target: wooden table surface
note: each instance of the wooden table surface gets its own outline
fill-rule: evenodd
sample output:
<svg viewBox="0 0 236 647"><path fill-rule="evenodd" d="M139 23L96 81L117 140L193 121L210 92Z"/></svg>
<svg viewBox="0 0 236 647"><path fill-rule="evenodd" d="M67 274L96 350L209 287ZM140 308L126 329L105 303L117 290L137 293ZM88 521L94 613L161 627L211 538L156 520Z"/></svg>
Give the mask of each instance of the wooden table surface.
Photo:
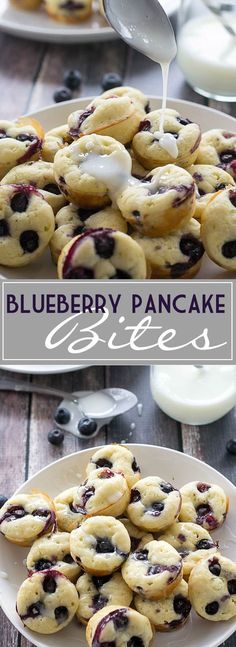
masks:
<svg viewBox="0 0 236 647"><path fill-rule="evenodd" d="M149 387L149 367L91 367L82 371L56 376L23 376L19 378L68 390L100 389L106 386L121 386L134 391L143 405L143 414L140 418L135 410L115 420L109 428L103 429L93 442L81 441L70 435L66 435L63 446L57 449L47 442L47 433L52 427L56 400L34 395L0 392L0 436L1 440L0 463L0 491L9 497L24 480L49 463L74 451L96 444L121 440L167 446L193 455L209 463L234 481L236 472L236 458L227 455L225 449L226 440L234 436L235 412L231 413L213 426L197 428L177 424L158 409L152 400ZM79 68L84 76L79 96L87 96L101 93L101 77L106 72L115 71L120 73L125 84L133 85L150 94L161 94L161 76L158 67L140 55L135 53L118 40L110 43L78 46L47 45L13 38L0 33L0 118L11 119L52 103L53 90L62 85L64 71L71 68ZM195 93L186 84L177 64L173 64L170 76L169 96L207 104L206 100ZM15 631L10 622L1 613L0 632L0 647L30 647L29 643ZM211 102L213 106L236 116L236 104L222 104ZM225 647L234 647L236 641L233 637L225 643ZM135 422L136 428L131 433L130 422Z"/></svg>

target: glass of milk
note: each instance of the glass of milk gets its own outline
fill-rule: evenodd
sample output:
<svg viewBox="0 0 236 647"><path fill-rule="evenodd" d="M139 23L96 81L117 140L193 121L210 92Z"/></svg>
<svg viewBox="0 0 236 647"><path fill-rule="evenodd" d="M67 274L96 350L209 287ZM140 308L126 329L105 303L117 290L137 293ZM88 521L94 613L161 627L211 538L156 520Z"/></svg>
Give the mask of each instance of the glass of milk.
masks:
<svg viewBox="0 0 236 647"><path fill-rule="evenodd" d="M188 83L193 87L195 91L209 98L226 101L236 101L236 0L182 0L179 17L178 40L178 62Z"/></svg>
<svg viewBox="0 0 236 647"><path fill-rule="evenodd" d="M229 412L236 404L236 366L216 365L207 365L199 367L192 365L153 365L151 368L151 390L153 398L159 407L168 415L179 422L192 425L201 425L211 423L219 419Z"/></svg>

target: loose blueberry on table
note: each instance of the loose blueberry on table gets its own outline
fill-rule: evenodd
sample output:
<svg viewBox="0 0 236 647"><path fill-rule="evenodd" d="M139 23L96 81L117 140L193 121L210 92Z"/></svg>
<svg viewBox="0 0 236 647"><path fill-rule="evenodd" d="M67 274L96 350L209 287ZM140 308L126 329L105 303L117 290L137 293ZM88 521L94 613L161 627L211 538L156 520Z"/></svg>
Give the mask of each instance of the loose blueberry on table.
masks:
<svg viewBox="0 0 236 647"><path fill-rule="evenodd" d="M104 74L102 80L102 87L104 91L107 91L115 87L123 86L122 85L122 80L121 76L117 73L113 72Z"/></svg>
<svg viewBox="0 0 236 647"><path fill-rule="evenodd" d="M64 87L66 88L61 88L56 90L53 95L54 102L57 103L58 103L70 100L72 99L72 93L70 89L69 91L69 88Z"/></svg>
<svg viewBox="0 0 236 647"><path fill-rule="evenodd" d="M65 425L69 423L71 416L70 417L70 412L65 408L59 407L61 408L58 408L55 414L55 420L58 424L62 424Z"/></svg>
<svg viewBox="0 0 236 647"><path fill-rule="evenodd" d="M77 69L71 69L73 70L66 71L64 75L64 83L66 87L73 91L78 89L80 86L82 81L82 77L81 72Z"/></svg>
<svg viewBox="0 0 236 647"><path fill-rule="evenodd" d="M64 434L62 430L58 429L54 429L48 432L48 441L53 445L57 446L61 445L64 440Z"/></svg>

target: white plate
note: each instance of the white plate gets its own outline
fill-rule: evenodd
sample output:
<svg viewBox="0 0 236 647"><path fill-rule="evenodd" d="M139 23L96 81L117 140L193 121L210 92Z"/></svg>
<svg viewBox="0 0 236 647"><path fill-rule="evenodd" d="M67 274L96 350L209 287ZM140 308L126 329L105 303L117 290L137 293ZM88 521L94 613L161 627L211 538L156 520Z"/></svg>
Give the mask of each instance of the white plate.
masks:
<svg viewBox="0 0 236 647"><path fill-rule="evenodd" d="M57 374L57 373L61 374L74 371L81 370L87 367L89 365L39 365L35 364L33 365L8 365L2 366L0 364L0 369L18 373L31 374L39 375L42 374L46 375L47 374Z"/></svg>
<svg viewBox="0 0 236 647"><path fill-rule="evenodd" d="M87 20L75 25L61 23L51 19L47 15L42 9L30 12L16 9L9 4L8 0L0 0L0 29L11 34L21 37L38 41L66 43L79 43L110 40L117 37L113 29L109 26L101 15L98 10L94 11L92 16ZM161 3L169 15L175 12L178 8L180 4L180 0L161 0Z"/></svg>
<svg viewBox="0 0 236 647"><path fill-rule="evenodd" d="M233 511L236 507L236 487L218 472L204 463L194 458L167 448L144 445L127 445L135 455L140 465L143 476L157 474L181 487L184 483L194 480L213 482L223 487L230 499L230 510L225 523L219 531L215 531L214 536L219 539L222 552L227 556L235 560L236 548L236 517ZM15 610L15 606L17 590L26 575L23 560L26 555L26 550L9 543L1 535L0 540L0 569L7 572L9 579L0 579L0 598L3 610L16 628L31 642L38 647L86 647L85 630L74 621L65 629L55 635L45 636L34 633L23 626ZM153 647L216 647L228 638L236 629L236 619L226 622L207 622L192 612L191 618L183 628L170 634L158 633L153 643ZM85 473L85 467L95 449L90 449L79 452L66 457L50 465L39 472L20 488L17 492L29 492L34 488L43 490L54 496L64 489L73 486Z"/></svg>
<svg viewBox="0 0 236 647"><path fill-rule="evenodd" d="M212 128L221 128L235 131L236 127L236 122L234 117L204 106L183 100L169 99L168 106L175 109L193 121L200 124L202 132ZM50 252L47 250L39 260L31 265L19 268L7 268L0 265L0 278L12 280L19 279L25 280L30 279L34 280L51 279L57 279L56 268L51 259ZM91 97L84 98L49 106L36 112L30 114L30 116L38 119L46 131L58 126L66 122L70 113L76 110L85 108L91 100ZM226 280L230 278L235 278L235 273L228 272L217 266L205 256L200 271L195 278L200 279L211 279ZM161 107L161 97L150 96L150 100L152 109L156 109Z"/></svg>

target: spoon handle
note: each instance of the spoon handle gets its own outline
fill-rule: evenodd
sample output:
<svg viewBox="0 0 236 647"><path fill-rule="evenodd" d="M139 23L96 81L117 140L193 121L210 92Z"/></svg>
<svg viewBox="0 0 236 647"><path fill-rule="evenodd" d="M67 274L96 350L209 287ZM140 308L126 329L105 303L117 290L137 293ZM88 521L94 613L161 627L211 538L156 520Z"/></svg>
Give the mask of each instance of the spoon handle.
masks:
<svg viewBox="0 0 236 647"><path fill-rule="evenodd" d="M77 404L80 402L77 397L70 393L48 387L39 386L25 382L3 378L0 381L0 390L6 390L19 392L38 393L36 394L47 395L57 397L68 400Z"/></svg>

